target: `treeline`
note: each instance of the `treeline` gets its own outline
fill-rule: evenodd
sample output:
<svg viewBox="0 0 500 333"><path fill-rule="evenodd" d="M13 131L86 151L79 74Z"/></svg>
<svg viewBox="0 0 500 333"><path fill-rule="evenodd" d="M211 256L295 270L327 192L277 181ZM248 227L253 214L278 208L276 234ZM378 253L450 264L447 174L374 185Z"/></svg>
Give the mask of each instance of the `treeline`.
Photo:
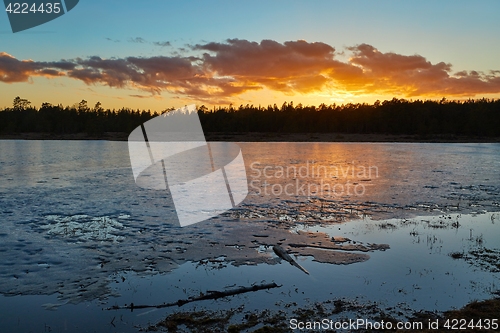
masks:
<svg viewBox="0 0 500 333"><path fill-rule="evenodd" d="M209 108L200 106L198 112L204 132L227 132L324 133L336 133L434 135L444 134L448 135L471 136L500 137L500 100L483 99L460 101L448 101L444 99L440 101L411 101L395 98L389 101L377 102L373 104L358 104L306 106L299 104L295 106L293 102L265 107L250 105ZM130 132L142 123L168 110L157 112L142 110L133 110L125 108L117 110L103 109L100 103L91 108L85 100L71 107L57 106L45 103L39 108L31 107L29 101L16 97L13 107L0 111L0 133L42 132L62 134L77 133Z"/></svg>
<svg viewBox="0 0 500 333"><path fill-rule="evenodd" d="M144 122L159 114L155 112L153 113L148 110L133 110L126 108L116 110L104 109L99 102L92 108L88 106L87 102L83 100L79 103L72 106L53 105L49 103L43 103L40 108L32 107L30 102L17 96L14 100L13 107L0 111L0 133L8 133L6 134L32 132L62 134L86 133L97 134L108 132L130 132Z"/></svg>
<svg viewBox="0 0 500 333"><path fill-rule="evenodd" d="M465 136L500 136L500 100L491 100L485 99L461 101L448 101L444 99L440 101L409 101L402 99L391 99L393 100L370 104L320 105L319 107L298 105L294 106L293 103L285 103L280 107L275 105L263 108L252 106L241 106L237 108L220 108L210 111L203 108L199 113L203 128L208 132L269 132L292 133L339 133L424 135L445 134Z"/></svg>

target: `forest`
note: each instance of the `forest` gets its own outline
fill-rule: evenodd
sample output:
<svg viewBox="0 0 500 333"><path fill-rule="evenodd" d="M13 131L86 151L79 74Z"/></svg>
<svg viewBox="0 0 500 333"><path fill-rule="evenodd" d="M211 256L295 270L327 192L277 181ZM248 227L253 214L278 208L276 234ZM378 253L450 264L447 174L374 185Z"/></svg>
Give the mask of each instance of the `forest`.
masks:
<svg viewBox="0 0 500 333"><path fill-rule="evenodd" d="M474 137L500 137L500 99L472 99L460 101L436 100L409 100L393 98L382 102L378 101L373 104L352 104L308 106L286 102L279 106L275 104L264 107L252 105L230 106L209 108L203 105L198 107L198 112L204 132L235 133L262 132L281 133L336 133L418 135L450 135ZM104 109L99 101L91 108L85 100L71 106L55 105L44 103L39 107L33 107L28 100L16 97L11 108L0 109L0 134L9 134L35 132L42 133L67 134L80 133L98 134L106 132L116 132L129 133L142 123L173 108L157 111L122 108L117 110Z"/></svg>

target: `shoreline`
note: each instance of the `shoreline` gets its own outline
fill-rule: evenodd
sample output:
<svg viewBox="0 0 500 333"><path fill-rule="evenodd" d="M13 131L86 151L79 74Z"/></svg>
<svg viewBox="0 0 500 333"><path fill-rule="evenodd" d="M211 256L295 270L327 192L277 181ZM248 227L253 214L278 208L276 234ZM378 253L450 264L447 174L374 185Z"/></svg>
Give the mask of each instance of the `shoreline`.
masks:
<svg viewBox="0 0 500 333"><path fill-rule="evenodd" d="M312 330L316 325L328 330L353 326L353 332L378 332L382 331L405 332L431 332L458 329L462 332L474 332L488 325L489 329L484 329L498 332L498 315L500 307L500 298L495 297L481 301L472 301L458 309L450 309L445 311L427 310L414 311L412 315L403 319L394 316L387 308L380 307L375 303L366 305L364 309L343 299L332 299L297 309L290 313L274 311L249 311L239 322L233 319L242 309L232 309L219 311L206 309L200 309L196 311L182 310L165 314L160 321L142 328L146 331L162 331L163 327L176 330L180 327L186 327L188 332L197 332L201 328L205 331L223 328L227 332L239 332L244 329L249 332L273 332L284 333L293 332L298 328L293 328L292 325L310 325L304 330ZM349 311L354 312L356 317L348 317L332 319L332 317ZM367 322L371 322L373 326L382 326L386 329L367 329ZM284 308L291 308L297 305L293 303L287 303ZM398 323L406 324L406 328L397 328ZM361 324L357 324L359 319L364 317ZM257 329L258 324L263 322L262 326Z"/></svg>
<svg viewBox="0 0 500 333"><path fill-rule="evenodd" d="M500 137L462 136L458 136L445 134L429 135L424 136L418 135L369 134L337 133L286 133L252 132L239 133L229 132L209 132L205 133L206 141L250 142L396 142L419 143L500 143ZM107 132L100 134L74 133L72 134L61 134L30 132L27 133L0 134L0 140L94 140L117 141L127 141L129 133L121 132Z"/></svg>

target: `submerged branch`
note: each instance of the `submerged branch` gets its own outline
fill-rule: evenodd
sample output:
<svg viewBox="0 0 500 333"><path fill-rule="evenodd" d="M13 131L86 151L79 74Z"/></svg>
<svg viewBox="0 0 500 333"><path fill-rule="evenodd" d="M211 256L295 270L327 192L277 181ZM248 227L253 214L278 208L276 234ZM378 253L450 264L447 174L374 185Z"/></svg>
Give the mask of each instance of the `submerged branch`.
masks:
<svg viewBox="0 0 500 333"><path fill-rule="evenodd" d="M390 248L390 246L386 244L370 244L367 246L361 244L351 245L328 245L304 244L290 243L292 244L287 244L291 247L298 248L313 248L325 250L348 251L354 251L369 252L373 251L378 250L384 251Z"/></svg>
<svg viewBox="0 0 500 333"><path fill-rule="evenodd" d="M198 296L194 297L190 297L187 299L180 299L175 302L159 304L160 305L134 305L132 302L130 305L120 306L113 306L109 308L106 308L106 310L113 310L130 309L132 312L134 309L155 308L162 308L176 306L182 306L188 303L204 300L215 299L231 296L244 293L257 291L266 289L277 288L282 287L273 282L274 283L255 285L248 287L242 287L234 289L223 291L209 291L203 295L203 293Z"/></svg>

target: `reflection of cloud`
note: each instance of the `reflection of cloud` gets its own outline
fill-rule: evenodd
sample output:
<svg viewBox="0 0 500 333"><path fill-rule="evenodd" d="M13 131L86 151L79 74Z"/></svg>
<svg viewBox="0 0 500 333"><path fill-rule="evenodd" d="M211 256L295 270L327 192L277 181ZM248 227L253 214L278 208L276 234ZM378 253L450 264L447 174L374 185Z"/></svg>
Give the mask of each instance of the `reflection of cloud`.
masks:
<svg viewBox="0 0 500 333"><path fill-rule="evenodd" d="M0 53L0 81L8 83L28 81L30 77L37 76L55 77L64 76L80 80L88 84L100 84L119 88L130 87L149 92L154 95L166 91L185 97L203 101L225 101L230 97L265 88L286 93L303 93L327 91L334 87L336 91L363 93L392 94L404 97L419 96L473 96L479 94L500 93L500 71L492 70L487 73L472 70L453 73L451 64L443 62L433 64L421 55L402 55L390 52L384 53L367 44L357 45L338 52L331 46L322 42L290 41L282 43L266 39L259 43L236 39L230 39L223 43L213 42L190 46L190 51L195 52L196 56L184 56L179 53L169 56L112 58L106 59L95 56L84 59L79 58L52 62L37 62L30 60L19 60L4 52ZM338 55L344 53L350 57L348 61L337 60ZM147 43L142 37L128 40L137 43ZM152 42L158 46L171 46L170 42Z"/></svg>

